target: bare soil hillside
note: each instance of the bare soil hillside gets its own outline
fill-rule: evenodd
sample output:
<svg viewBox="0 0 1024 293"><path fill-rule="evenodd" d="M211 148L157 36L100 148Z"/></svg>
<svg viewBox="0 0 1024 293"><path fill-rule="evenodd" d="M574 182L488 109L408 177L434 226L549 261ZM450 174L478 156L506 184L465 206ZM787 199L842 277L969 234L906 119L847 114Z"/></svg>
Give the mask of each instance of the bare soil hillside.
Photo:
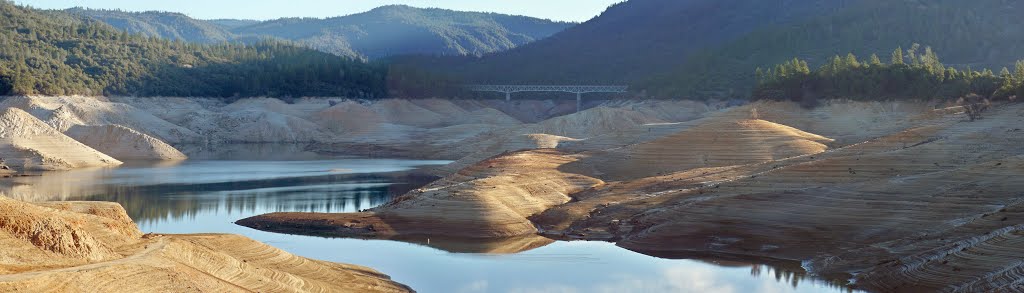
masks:
<svg viewBox="0 0 1024 293"><path fill-rule="evenodd" d="M408 287L391 281L387 276L368 268L313 260L302 258L240 236L215 234L199 235L142 235L120 206L114 203L74 202L31 204L0 197L0 243L4 249L0 250L0 291L9 292L312 292L412 292Z"/></svg>
<svg viewBox="0 0 1024 293"><path fill-rule="evenodd" d="M78 168L115 166L122 163L118 160L97 151L59 132L40 120L26 112L16 108L8 108L0 111L0 158L4 159L7 165L18 170L64 170Z"/></svg>
<svg viewBox="0 0 1024 293"><path fill-rule="evenodd" d="M310 229L322 234L341 236L369 236L384 237L400 235L438 235L479 238L510 237L537 233L535 226L526 218L532 215L569 201L569 195L604 183L597 179L581 175L560 172L556 168L574 160L554 150L543 150L516 153L485 160L420 189L412 191L388 204L362 213L338 214L277 213L240 220L238 224L270 231L291 232L295 229Z"/></svg>
<svg viewBox="0 0 1024 293"><path fill-rule="evenodd" d="M1024 166L1024 104L999 104L977 121L968 121L960 108L908 103L870 103L833 101L818 109L802 109L791 103L761 103L709 112L692 121L640 123L582 139L553 139L558 143L535 143L535 149L502 153L465 166L460 171L371 212L351 214L272 214L246 219L240 224L272 231L317 231L335 235L386 236L422 234L491 237L538 233L548 237L613 241L629 249L660 256L728 255L739 258L800 261L811 274L852 281L852 287L884 292L997 292L1018 290L1021 229L1024 224L1022 201ZM477 136L477 146L494 146ZM505 132L497 131L486 135L499 138Z"/></svg>
<svg viewBox="0 0 1024 293"><path fill-rule="evenodd" d="M99 151L121 160L185 160L187 156L168 144L153 137L119 125L110 125L94 126L76 125L69 128L65 133L72 138Z"/></svg>

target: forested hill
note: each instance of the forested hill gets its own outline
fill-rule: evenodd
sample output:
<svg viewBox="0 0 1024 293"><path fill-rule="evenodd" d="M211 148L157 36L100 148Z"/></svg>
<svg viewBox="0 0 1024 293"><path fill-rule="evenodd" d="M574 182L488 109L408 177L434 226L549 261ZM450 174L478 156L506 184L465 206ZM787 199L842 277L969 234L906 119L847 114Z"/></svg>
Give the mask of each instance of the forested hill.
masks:
<svg viewBox="0 0 1024 293"><path fill-rule="evenodd" d="M103 10L73 9L67 11L106 22L119 29L177 40L208 43L234 40L250 42L270 37L288 40L337 55L372 59L403 54L451 55L480 55L509 49L545 38L574 24L519 16L513 16L491 13L464 12L440 9L426 9L395 5L380 7L364 13L324 19L308 18L288 18L261 22L238 20L198 20L176 13L154 12L137 13Z"/></svg>
<svg viewBox="0 0 1024 293"><path fill-rule="evenodd" d="M489 55L481 59L465 58L455 62L454 67L467 76L487 81L504 82L536 82L547 83L570 82L617 82L634 81L656 72L663 72L684 64L686 57L706 48L719 45L738 38L766 25L787 24L804 20L824 12L831 12L846 6L850 0L649 0L630 0L610 7L599 16L551 37L510 51Z"/></svg>
<svg viewBox="0 0 1024 293"><path fill-rule="evenodd" d="M230 19L214 19L205 21L229 30L235 29L260 23L262 21L254 20Z"/></svg>
<svg viewBox="0 0 1024 293"><path fill-rule="evenodd" d="M1024 54L1024 23L1019 20L1024 11L1024 3L1013 0L983 0L971 1L949 0L812 0L802 1L780 0L631 0L611 7L599 17L544 40L508 51L479 58L407 58L402 66L444 69L437 75L454 76L474 82L603 83L626 83L657 97L703 98L729 96L746 96L755 84L754 72L757 67L775 64L798 57L817 67L833 55L852 52L859 56L886 55L897 46L908 48L915 43L933 47L949 65L964 69L968 66L998 68L1010 65Z"/></svg>
<svg viewBox="0 0 1024 293"><path fill-rule="evenodd" d="M132 34L141 34L147 36L203 43L219 43L233 40L235 36L224 26L219 25L215 22L193 19L183 14L166 12L128 12L112 10L97 10L78 8L64 10L73 14L85 16L104 22L118 29L127 31Z"/></svg>
<svg viewBox="0 0 1024 293"><path fill-rule="evenodd" d="M655 79L651 79L644 86L669 94L706 93L719 93L725 90L739 88L738 92L748 91L755 81L754 71L757 67L781 62L797 56L815 66L826 64L833 55L851 53L860 56L878 55L887 57L894 47L910 48L916 43L933 48L946 64L962 70L987 68L995 71L1005 66L1012 68L1016 60L1024 58L1024 22L1020 22L1020 15L1024 14L1024 2L1013 0L979 0L971 1L949 0L863 0L837 13L823 15L792 26L770 27L755 31L721 46L716 46L687 57L685 64Z"/></svg>
<svg viewBox="0 0 1024 293"><path fill-rule="evenodd" d="M25 94L63 95L68 94L101 95L186 96L242 97L255 96L341 96L370 98L386 96L385 82L386 74L383 69L362 62L276 41L265 41L250 45L234 44L204 45L140 36L117 30L104 23L63 12L41 11L21 7L6 1L0 2L0 95Z"/></svg>

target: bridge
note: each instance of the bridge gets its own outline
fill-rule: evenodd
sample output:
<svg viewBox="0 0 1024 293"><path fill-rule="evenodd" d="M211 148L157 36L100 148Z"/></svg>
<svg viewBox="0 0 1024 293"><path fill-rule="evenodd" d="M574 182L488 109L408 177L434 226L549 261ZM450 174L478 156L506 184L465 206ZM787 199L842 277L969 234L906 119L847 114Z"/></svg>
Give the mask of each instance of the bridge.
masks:
<svg viewBox="0 0 1024 293"><path fill-rule="evenodd" d="M558 92L575 93L577 96L577 112L581 111L582 103L582 95L588 93L623 93L628 90L628 86L584 85L471 85L466 87L471 91L482 92L494 92L505 93L506 97L506 101L511 101L511 93L528 92Z"/></svg>

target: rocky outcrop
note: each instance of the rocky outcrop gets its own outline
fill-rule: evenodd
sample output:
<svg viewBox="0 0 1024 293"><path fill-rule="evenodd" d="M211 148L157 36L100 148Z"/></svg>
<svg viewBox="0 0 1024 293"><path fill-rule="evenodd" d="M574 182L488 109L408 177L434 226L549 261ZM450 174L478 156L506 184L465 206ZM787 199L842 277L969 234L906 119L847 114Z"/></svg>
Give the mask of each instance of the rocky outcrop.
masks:
<svg viewBox="0 0 1024 293"><path fill-rule="evenodd" d="M217 234L191 235L142 235L120 206L113 203L73 202L30 204L0 197L0 243L4 249L0 250L0 292L157 292L180 291L213 292L412 292L410 288L392 281L386 276L369 268L305 259L241 236Z"/></svg>
<svg viewBox="0 0 1024 293"><path fill-rule="evenodd" d="M17 108L8 108L0 111L0 155L8 166L17 170L63 170L90 167L104 167L120 165L120 161L93 149L59 132L30 114Z"/></svg>

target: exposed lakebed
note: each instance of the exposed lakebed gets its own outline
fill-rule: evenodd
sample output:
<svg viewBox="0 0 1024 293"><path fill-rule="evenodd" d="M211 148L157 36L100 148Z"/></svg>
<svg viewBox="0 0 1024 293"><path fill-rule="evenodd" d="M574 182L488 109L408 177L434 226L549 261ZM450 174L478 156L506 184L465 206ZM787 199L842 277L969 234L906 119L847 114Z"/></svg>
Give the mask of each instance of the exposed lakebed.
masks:
<svg viewBox="0 0 1024 293"><path fill-rule="evenodd" d="M271 212L352 212L376 206L434 179L416 172L419 167L442 164L446 161L432 161L322 157L287 149L272 148L254 152L229 152L194 154L192 160L174 163L131 163L119 168L46 173L40 176L6 179L0 186L6 194L29 200L74 200L111 201L121 203L144 232L165 233L227 233L240 234L305 257L372 267L421 292L828 292L844 292L848 290L806 276L797 265L765 265L719 260L681 260L653 257L620 248L611 243L553 241L537 237L483 243L449 239L406 239L399 241L326 238L268 233L234 225L235 220Z"/></svg>

